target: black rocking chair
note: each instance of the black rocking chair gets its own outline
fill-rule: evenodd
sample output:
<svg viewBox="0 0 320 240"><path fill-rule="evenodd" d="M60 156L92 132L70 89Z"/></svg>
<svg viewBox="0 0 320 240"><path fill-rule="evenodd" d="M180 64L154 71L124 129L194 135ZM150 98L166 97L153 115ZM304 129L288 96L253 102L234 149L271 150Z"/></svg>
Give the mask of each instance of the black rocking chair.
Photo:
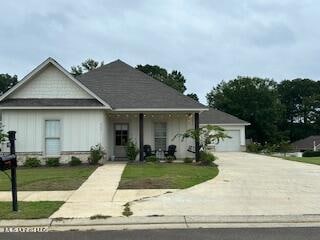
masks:
<svg viewBox="0 0 320 240"><path fill-rule="evenodd" d="M144 155L144 159L145 159L150 156L155 156L155 152L153 151L152 150L150 145L144 145L143 147Z"/></svg>
<svg viewBox="0 0 320 240"><path fill-rule="evenodd" d="M164 152L165 156L165 157L172 156L175 160L176 158L175 154L176 150L176 145L169 145L168 147L168 151L166 151Z"/></svg>

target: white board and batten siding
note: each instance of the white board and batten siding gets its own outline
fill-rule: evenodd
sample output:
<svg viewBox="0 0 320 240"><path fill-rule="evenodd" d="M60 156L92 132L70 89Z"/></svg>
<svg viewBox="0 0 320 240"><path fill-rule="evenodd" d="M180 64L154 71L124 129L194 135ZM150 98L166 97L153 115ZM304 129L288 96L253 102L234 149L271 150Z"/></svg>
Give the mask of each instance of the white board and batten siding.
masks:
<svg viewBox="0 0 320 240"><path fill-rule="evenodd" d="M161 117L157 116L157 114L147 114L144 118L144 144L152 146L151 147L154 151L156 146L155 131L155 126L160 123L166 125L165 139L165 143L166 149L162 150L167 150L168 146L172 144L177 146L177 151L175 154L177 158L194 157L194 154L187 151L188 147L194 145L194 141L191 139L186 139L183 141L178 137L174 139L175 135L179 133L183 133L194 126L193 117L188 117L184 114L177 114L174 113L170 114L161 114ZM129 138L139 144L139 123L138 114L134 114L127 117L125 113L118 118L109 117L109 123L108 148L111 156L115 155L113 147L115 138L114 133L114 125L117 123L128 123L129 127Z"/></svg>
<svg viewBox="0 0 320 240"><path fill-rule="evenodd" d="M61 98L84 99L92 99L93 97L85 91L79 86L75 83L67 76L54 66L51 64L44 69L43 69L27 82L18 89L9 95L8 98Z"/></svg>
<svg viewBox="0 0 320 240"><path fill-rule="evenodd" d="M100 110L3 110L2 115L2 121L5 131L12 130L16 131L16 148L18 152L27 153L31 153L38 152L46 156L46 139L52 137L51 143L47 143L52 145L50 149L54 151L57 151L53 149L59 147L61 152L88 152L91 146L98 144L102 144L105 148L106 144L106 139L105 137L107 133L106 123L107 119L104 111ZM50 126L46 126L46 120ZM59 138L60 143L56 142Z"/></svg>

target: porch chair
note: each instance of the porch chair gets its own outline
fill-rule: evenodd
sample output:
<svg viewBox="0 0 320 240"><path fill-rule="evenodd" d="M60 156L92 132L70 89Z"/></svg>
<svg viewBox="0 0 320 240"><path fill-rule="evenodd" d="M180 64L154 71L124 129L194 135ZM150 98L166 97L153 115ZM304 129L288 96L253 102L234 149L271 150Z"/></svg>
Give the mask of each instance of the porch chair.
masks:
<svg viewBox="0 0 320 240"><path fill-rule="evenodd" d="M168 147L168 151L166 151L164 152L165 156L165 157L172 156L175 160L176 158L175 154L176 150L176 145L169 145Z"/></svg>
<svg viewBox="0 0 320 240"><path fill-rule="evenodd" d="M153 150L152 152L151 145L144 145L143 148L144 155L144 159L145 159L150 156L155 156L155 152Z"/></svg>

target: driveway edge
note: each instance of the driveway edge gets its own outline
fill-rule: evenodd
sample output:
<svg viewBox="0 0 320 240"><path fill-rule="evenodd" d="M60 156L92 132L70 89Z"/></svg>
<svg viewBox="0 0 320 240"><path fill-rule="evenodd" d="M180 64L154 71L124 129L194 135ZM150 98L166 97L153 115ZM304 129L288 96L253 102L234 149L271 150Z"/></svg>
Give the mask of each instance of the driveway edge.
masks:
<svg viewBox="0 0 320 240"><path fill-rule="evenodd" d="M82 218L68 219L55 219L21 220L0 220L0 232L2 232L9 228L19 228L23 229L30 228L37 228L46 229L46 231L73 231L104 230L121 230L144 229L176 229L199 228L258 228L281 227L320 227L320 215L272 215L231 216L218 216L161 216L141 217L137 216L129 217L113 217L97 219Z"/></svg>

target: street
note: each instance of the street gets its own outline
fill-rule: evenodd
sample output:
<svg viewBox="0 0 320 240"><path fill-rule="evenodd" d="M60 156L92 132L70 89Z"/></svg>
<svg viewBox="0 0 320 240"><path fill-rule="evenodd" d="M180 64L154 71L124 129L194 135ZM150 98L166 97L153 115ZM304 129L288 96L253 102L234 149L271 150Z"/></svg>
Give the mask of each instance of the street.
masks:
<svg viewBox="0 0 320 240"><path fill-rule="evenodd" d="M145 230L101 231L77 232L79 231L67 232L33 233L4 233L0 234L0 240L36 240L40 239L51 240L87 240L91 239L98 240L113 240L117 239L124 240L142 240L140 239L153 240L190 240L199 239L204 240L208 239L215 240L280 240L300 240L304 239L309 240L318 240L320 235L320 228L244 228L239 229L185 229L173 230L175 229L167 230Z"/></svg>

